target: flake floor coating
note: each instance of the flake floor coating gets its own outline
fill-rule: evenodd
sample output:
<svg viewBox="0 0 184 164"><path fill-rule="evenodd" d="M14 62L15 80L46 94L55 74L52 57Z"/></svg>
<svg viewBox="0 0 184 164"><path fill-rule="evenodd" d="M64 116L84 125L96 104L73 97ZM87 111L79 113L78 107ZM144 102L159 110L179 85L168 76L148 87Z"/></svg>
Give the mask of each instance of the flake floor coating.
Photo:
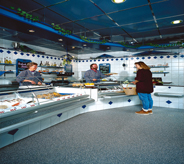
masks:
<svg viewBox="0 0 184 164"><path fill-rule="evenodd" d="M135 111L141 110L141 106L131 106L129 107L125 107L88 113L80 115L40 132L15 143L5 147L0 150L0 163L3 164L184 164L184 110L180 109L172 109L156 107L153 108L153 114L146 116L135 114Z"/></svg>

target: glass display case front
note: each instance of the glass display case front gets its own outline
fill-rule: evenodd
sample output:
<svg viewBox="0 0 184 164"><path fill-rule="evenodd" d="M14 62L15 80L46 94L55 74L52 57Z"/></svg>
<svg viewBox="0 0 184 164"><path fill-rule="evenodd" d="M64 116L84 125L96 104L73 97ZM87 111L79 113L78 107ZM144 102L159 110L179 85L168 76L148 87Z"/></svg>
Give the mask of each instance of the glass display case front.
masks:
<svg viewBox="0 0 184 164"><path fill-rule="evenodd" d="M56 86L55 88L52 84L48 85L47 86L44 82L40 85L28 83L31 85L26 85L23 83L21 84L17 82L17 78L13 77L8 77L6 78L1 78L0 81L0 114L11 115L7 113L12 113L12 112L15 114L20 112L13 112L14 111L20 111L22 112L30 110L34 110L34 107L41 106L45 106L45 104L57 104L58 101L64 100L76 97L77 96L81 96L81 93L62 93L62 91L61 90L57 91ZM51 81L56 78L51 76L47 78ZM27 77L20 77L23 79L34 80ZM0 117L5 117L1 115Z"/></svg>

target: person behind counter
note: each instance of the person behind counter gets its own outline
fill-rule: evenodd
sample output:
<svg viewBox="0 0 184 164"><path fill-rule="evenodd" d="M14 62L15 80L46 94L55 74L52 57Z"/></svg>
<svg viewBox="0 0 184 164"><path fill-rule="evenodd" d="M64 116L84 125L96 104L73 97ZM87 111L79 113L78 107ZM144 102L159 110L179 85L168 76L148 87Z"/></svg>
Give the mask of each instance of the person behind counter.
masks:
<svg viewBox="0 0 184 164"><path fill-rule="evenodd" d="M136 84L136 90L140 99L142 102L143 107L141 111L136 112L136 114L146 115L151 114L152 114L153 101L151 95L151 94L153 91L152 74L149 67L143 62L136 62L135 65L138 71L136 76L135 81L131 82L134 84Z"/></svg>
<svg viewBox="0 0 184 164"><path fill-rule="evenodd" d="M90 70L86 71L84 75L84 77L87 83L95 83L100 82L100 79L103 78L110 76L108 75L113 75L111 74L105 74L107 75L102 74L98 69L97 71L98 67L97 64L94 63L90 65Z"/></svg>
<svg viewBox="0 0 184 164"><path fill-rule="evenodd" d="M19 84L22 85L41 85L43 80L40 73L36 71L37 67L38 64L33 62L31 62L27 64L28 69L20 72L16 79Z"/></svg>

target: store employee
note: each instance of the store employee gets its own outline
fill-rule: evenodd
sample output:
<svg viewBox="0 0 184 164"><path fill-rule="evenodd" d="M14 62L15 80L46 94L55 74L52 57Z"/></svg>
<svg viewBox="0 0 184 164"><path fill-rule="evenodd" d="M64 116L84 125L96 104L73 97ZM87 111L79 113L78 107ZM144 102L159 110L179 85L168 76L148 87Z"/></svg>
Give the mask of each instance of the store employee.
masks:
<svg viewBox="0 0 184 164"><path fill-rule="evenodd" d="M112 74L105 74L107 75L102 74L98 69L97 71L98 67L97 64L93 63L95 64L91 64L90 67L91 69L85 72L84 77L87 83L95 83L100 82L100 78L102 78L109 77L107 76Z"/></svg>
<svg viewBox="0 0 184 164"><path fill-rule="evenodd" d="M40 73L36 71L37 67L38 64L33 62L31 62L27 64L28 69L20 72L16 79L19 84L22 85L41 85L43 81Z"/></svg>

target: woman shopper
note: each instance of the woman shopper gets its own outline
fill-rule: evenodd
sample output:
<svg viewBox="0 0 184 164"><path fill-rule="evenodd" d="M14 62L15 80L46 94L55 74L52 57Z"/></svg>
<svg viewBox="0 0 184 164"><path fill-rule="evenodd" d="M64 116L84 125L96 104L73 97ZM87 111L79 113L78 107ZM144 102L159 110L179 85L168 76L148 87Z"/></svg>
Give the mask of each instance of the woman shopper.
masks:
<svg viewBox="0 0 184 164"><path fill-rule="evenodd" d="M143 107L141 111L136 112L136 114L145 115L153 114L152 113L153 101L151 95L151 94L153 91L152 74L150 70L150 67L145 64L146 63L139 61L141 62L136 62L135 65L137 69L137 74L135 79L136 80L131 83L136 84L136 90L140 99L142 102Z"/></svg>

